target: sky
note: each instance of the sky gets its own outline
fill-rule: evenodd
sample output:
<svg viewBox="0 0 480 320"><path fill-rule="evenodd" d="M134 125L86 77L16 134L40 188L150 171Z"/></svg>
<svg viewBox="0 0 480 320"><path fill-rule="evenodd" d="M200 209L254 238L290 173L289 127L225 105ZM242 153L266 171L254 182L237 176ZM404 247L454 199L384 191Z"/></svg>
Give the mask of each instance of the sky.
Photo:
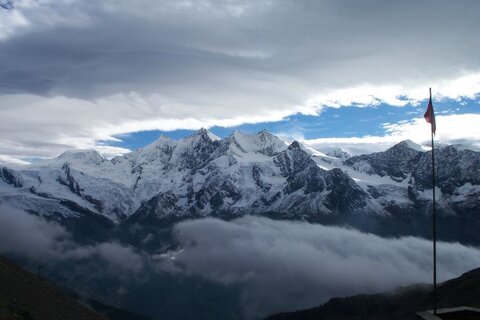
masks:
<svg viewBox="0 0 480 320"><path fill-rule="evenodd" d="M203 127L224 138L236 130L252 133L266 129L288 140L297 139L321 150L339 147L353 154L380 151L406 138L423 144L430 140L429 127L423 118L431 86L437 118L437 142L442 143L459 143L480 149L480 41L479 1L428 1L334 0L308 1L304 0L256 1L234 0L92 1L70 0L0 0L0 163L26 163L59 155L68 148L94 148L108 157L128 152L152 142L162 134L178 139Z"/></svg>

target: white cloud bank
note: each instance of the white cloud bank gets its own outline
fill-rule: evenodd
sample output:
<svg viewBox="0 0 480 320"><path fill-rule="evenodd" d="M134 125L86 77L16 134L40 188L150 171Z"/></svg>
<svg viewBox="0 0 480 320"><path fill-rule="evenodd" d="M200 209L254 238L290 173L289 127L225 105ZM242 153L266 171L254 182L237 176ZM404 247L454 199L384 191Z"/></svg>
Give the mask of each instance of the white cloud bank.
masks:
<svg viewBox="0 0 480 320"><path fill-rule="evenodd" d="M328 150L336 147L341 148L353 155L381 151L386 149L403 140L408 139L422 145L431 145L430 132L430 126L423 117L392 124L389 123L382 125L387 134L383 136L365 136L359 137L335 138L303 139L304 142L320 150ZM436 143L453 144L462 144L471 149L480 151L480 114L475 114L471 113L468 114L436 115L437 128L435 138Z"/></svg>
<svg viewBox="0 0 480 320"><path fill-rule="evenodd" d="M427 283L431 281L432 254L430 241L412 237L387 239L353 230L298 222L277 221L249 216L228 222L210 218L179 223L176 227L176 234L181 244L181 249L164 256L164 269L201 276L225 284L242 284L244 288L243 297L247 318L254 318L268 314L315 306L331 297L383 291L402 285L421 282ZM438 245L438 269L440 281L455 277L466 271L480 266L480 250L455 243L440 243Z"/></svg>
<svg viewBox="0 0 480 320"><path fill-rule="evenodd" d="M48 1L14 0L13 10L0 9L0 126L0 154L5 160L55 156L67 148L99 148L99 140L111 140L113 135L154 129L167 130L233 125L279 120L295 113L316 114L326 107L339 107L352 104L376 105L381 102L399 106L426 98L428 87L433 87L436 98L475 97L480 91L479 34L478 1L392 1L370 0L360 3L345 1L195 1L138 1L134 4L124 1L102 1L88 2L76 0ZM123 153L126 149L102 148L109 155Z"/></svg>
<svg viewBox="0 0 480 320"><path fill-rule="evenodd" d="M116 242L104 242L93 245L80 245L74 242L69 233L61 226L54 222L48 222L42 218L27 213L22 210L15 209L1 204L0 209L0 254L13 254L34 261L46 264L55 264L64 261L76 261L79 263L86 259L96 259L106 263L109 270L114 271L120 275L125 274L136 274L143 269L145 261L143 256L131 247L122 245Z"/></svg>

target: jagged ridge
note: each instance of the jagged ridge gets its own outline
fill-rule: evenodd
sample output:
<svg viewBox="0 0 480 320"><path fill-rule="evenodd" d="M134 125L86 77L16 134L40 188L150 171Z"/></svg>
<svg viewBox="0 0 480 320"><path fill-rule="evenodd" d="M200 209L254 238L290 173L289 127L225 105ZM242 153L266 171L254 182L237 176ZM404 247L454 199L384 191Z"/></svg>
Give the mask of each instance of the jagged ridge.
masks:
<svg viewBox="0 0 480 320"><path fill-rule="evenodd" d="M385 151L366 155L339 158L326 155L296 141L288 145L274 135L264 130L256 134L245 134L237 131L222 140L203 129L188 137L178 140L161 137L152 144L131 153L108 160L91 150L68 151L57 158L32 166L0 169L0 201L43 216L60 215L65 218L96 214L114 221L177 218L208 216L230 217L245 214L266 214L284 218L306 219L318 222L348 224L374 232L378 229L403 230L414 221L424 217L429 207L431 184L430 152L408 141L402 142ZM472 218L479 206L480 186L480 153L454 146L448 146L437 150L437 175L439 191L439 211L449 219L458 218L453 225L457 228ZM385 220L395 222L396 226L385 224ZM377 216L373 220L361 216Z"/></svg>

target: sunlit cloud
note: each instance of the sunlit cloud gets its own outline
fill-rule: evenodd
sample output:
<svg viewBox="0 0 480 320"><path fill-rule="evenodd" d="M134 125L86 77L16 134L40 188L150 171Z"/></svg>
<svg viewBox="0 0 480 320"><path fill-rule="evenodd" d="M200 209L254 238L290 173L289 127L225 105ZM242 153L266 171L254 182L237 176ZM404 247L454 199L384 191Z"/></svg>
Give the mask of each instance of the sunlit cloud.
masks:
<svg viewBox="0 0 480 320"><path fill-rule="evenodd" d="M352 154L358 154L382 151L403 140L410 140L422 145L430 145L430 126L423 117L391 124L387 123L383 124L383 128L386 133L381 136L368 136L340 138L336 138L302 139L308 144L320 150L326 150L337 147L341 148ZM435 139L438 143L449 144L462 144L469 148L476 150L480 150L480 127L477 125L480 120L480 114L455 114L451 115L436 115L437 130Z"/></svg>
<svg viewBox="0 0 480 320"><path fill-rule="evenodd" d="M449 79L426 81L420 82L415 85L396 85L388 86L365 84L353 87L332 90L325 94L314 95L307 101L307 105L323 107L331 107L338 108L344 106L350 106L354 105L362 107L371 106L377 106L384 104L395 106L402 107L408 104L417 105L421 102L429 97L428 88L433 86L433 97L438 100L445 99L450 99L457 100L465 98L475 99L480 92L480 73L473 73L471 74L463 75L453 79Z"/></svg>

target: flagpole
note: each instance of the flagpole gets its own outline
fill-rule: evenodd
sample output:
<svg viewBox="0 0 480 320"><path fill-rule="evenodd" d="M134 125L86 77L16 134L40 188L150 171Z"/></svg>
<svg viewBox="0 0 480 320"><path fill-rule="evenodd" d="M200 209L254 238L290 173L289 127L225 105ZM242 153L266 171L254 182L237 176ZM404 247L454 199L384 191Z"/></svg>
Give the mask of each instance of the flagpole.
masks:
<svg viewBox="0 0 480 320"><path fill-rule="evenodd" d="M432 158L432 191L433 199L432 204L433 236L433 300L434 314L437 315L437 301L436 297L437 285L437 279L436 256L436 217L435 194L435 168L434 145L434 134L432 129L431 134ZM432 98L431 88L429 88L430 94L430 102ZM433 122L432 125L433 127Z"/></svg>

